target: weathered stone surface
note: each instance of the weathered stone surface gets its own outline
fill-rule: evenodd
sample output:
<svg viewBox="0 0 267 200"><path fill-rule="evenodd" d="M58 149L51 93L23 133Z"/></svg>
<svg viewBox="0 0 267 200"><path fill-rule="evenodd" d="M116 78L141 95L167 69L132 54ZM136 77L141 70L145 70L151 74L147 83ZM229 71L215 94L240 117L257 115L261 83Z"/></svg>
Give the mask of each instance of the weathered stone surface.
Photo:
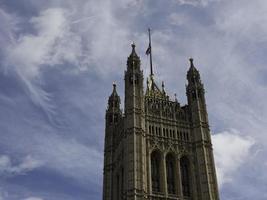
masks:
<svg viewBox="0 0 267 200"><path fill-rule="evenodd" d="M188 83L186 87L188 105L181 106L176 98L172 101L166 93L163 82L161 90L157 85L152 74L148 79L146 91L144 93L143 80L143 73L140 67L140 59L135 51L135 45L132 45L132 52L128 58L127 63L127 69L125 72L125 103L124 114L120 108L120 98L117 93L115 83L113 86L113 91L108 101L108 107L106 113L105 146L103 192L103 200L119 200L123 199L130 200L148 199L153 200L164 200L168 199L177 200L219 200L219 196L211 142L208 118L204 94L205 90L200 78L200 74L193 64L193 59L190 59L190 68L187 74Z"/></svg>

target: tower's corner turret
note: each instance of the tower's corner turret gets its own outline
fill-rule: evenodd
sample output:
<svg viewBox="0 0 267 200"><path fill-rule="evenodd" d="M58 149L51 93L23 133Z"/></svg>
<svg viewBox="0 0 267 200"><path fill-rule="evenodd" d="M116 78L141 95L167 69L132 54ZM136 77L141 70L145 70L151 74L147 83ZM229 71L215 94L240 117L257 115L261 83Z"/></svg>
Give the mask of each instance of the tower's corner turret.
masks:
<svg viewBox="0 0 267 200"><path fill-rule="evenodd" d="M136 47L134 43L131 44L132 50L127 60L127 69L125 72L125 78L124 76L125 84L125 116L127 116L135 110L141 111L140 110L142 109L143 89L143 71L141 70L141 66L140 59L136 52L135 47Z"/></svg>
<svg viewBox="0 0 267 200"><path fill-rule="evenodd" d="M108 105L106 113L106 121L108 124L106 125L112 125L117 123L121 117L122 115L120 107L120 103L121 103L120 97L117 92L116 88L116 84L117 83L113 82L113 90L110 96L109 97L108 101Z"/></svg>
<svg viewBox="0 0 267 200"><path fill-rule="evenodd" d="M117 92L116 88L116 84L117 83L113 82L113 90L110 96L109 95L108 106L108 110L112 110L116 109L114 110L120 109L120 98Z"/></svg>
<svg viewBox="0 0 267 200"><path fill-rule="evenodd" d="M187 79L189 84L200 82L198 83L202 82L201 81L199 72L194 65L193 60L193 58L189 58L190 66L190 67L187 73Z"/></svg>
<svg viewBox="0 0 267 200"><path fill-rule="evenodd" d="M205 91L204 86L201 80L200 74L196 67L195 68L193 61L193 57L189 59L190 62L190 66L187 75L188 84L186 86L186 90L189 109L192 124L195 125L200 125L204 127L209 127L208 122L208 118L206 105L205 98Z"/></svg>
<svg viewBox="0 0 267 200"><path fill-rule="evenodd" d="M138 70L140 70L140 58L137 54L135 48L136 46L134 42L132 44L131 43L132 51L127 60L127 71Z"/></svg>
<svg viewBox="0 0 267 200"><path fill-rule="evenodd" d="M204 86L202 83L199 71L198 71L194 65L193 61L193 57L188 60L190 61L190 65L189 69L187 73L187 79L188 83L186 86L187 97L188 101L188 105L191 106L197 101L202 101L203 104L205 104L205 100L204 93L205 93Z"/></svg>

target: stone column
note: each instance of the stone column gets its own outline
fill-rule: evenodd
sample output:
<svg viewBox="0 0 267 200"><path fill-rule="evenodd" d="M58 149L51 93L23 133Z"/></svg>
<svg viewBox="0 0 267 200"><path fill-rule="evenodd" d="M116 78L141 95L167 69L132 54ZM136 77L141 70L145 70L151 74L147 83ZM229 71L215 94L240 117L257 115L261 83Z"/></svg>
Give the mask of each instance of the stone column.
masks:
<svg viewBox="0 0 267 200"><path fill-rule="evenodd" d="M178 157L176 157L176 185L177 183L176 187L177 185L176 189L177 195L182 198L183 198L182 182L181 168L180 165L180 158Z"/></svg>
<svg viewBox="0 0 267 200"><path fill-rule="evenodd" d="M164 194L166 197L168 193L167 187L167 183L166 168L166 164L165 157L164 153L162 153L161 158L161 190Z"/></svg>
<svg viewBox="0 0 267 200"><path fill-rule="evenodd" d="M192 198L196 199L198 198L197 189L197 182L195 178L196 177L195 175L195 171L197 170L194 165L193 162L193 158L190 158L189 161L189 168L190 172L189 170L190 184L190 191Z"/></svg>
<svg viewBox="0 0 267 200"><path fill-rule="evenodd" d="M147 180L148 180L147 184L148 194L152 194L152 180L151 165L151 153L148 149L147 151L147 156L148 154L147 159L148 157L147 162L147 170L148 168L147 173Z"/></svg>

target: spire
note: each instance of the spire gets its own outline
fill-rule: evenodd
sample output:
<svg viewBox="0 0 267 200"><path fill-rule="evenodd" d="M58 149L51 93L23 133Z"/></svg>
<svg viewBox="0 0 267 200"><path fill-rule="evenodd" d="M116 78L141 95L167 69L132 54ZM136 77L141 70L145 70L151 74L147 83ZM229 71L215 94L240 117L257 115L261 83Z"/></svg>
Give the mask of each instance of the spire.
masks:
<svg viewBox="0 0 267 200"><path fill-rule="evenodd" d="M193 58L189 58L190 63L190 67L194 67L193 60Z"/></svg>
<svg viewBox="0 0 267 200"><path fill-rule="evenodd" d="M190 67L187 73L187 77L189 83L190 82L200 81L200 75L198 71L195 67L193 62L193 58L189 58L190 63Z"/></svg>
<svg viewBox="0 0 267 200"><path fill-rule="evenodd" d="M165 95L165 88L164 81L162 81L162 91Z"/></svg>
<svg viewBox="0 0 267 200"><path fill-rule="evenodd" d="M135 67L133 66L137 67L135 66L140 66L140 59L135 50L136 45L135 45L134 41L131 45L132 49L132 51L128 58L127 63L128 68L131 67Z"/></svg>
<svg viewBox="0 0 267 200"><path fill-rule="evenodd" d="M190 69L189 70L193 71L197 71L197 70L194 65L193 60L194 62L193 58L189 58L190 64Z"/></svg>
<svg viewBox="0 0 267 200"><path fill-rule="evenodd" d="M132 49L131 56L137 56L136 51L135 53L135 48L136 46L134 42L133 41L131 45Z"/></svg>
<svg viewBox="0 0 267 200"><path fill-rule="evenodd" d="M113 90L109 98L108 102L109 108L115 107L119 108L120 100L120 98L116 90L116 84L117 83L113 82Z"/></svg>
<svg viewBox="0 0 267 200"><path fill-rule="evenodd" d="M116 84L114 80L113 85L113 91L111 95L112 96L118 96L116 89Z"/></svg>

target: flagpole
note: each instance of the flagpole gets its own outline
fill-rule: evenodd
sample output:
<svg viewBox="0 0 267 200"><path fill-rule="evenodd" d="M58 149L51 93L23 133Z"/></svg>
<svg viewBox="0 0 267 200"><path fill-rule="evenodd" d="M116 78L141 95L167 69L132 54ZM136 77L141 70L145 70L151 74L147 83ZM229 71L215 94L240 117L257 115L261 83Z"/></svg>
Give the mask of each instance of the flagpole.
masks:
<svg viewBox="0 0 267 200"><path fill-rule="evenodd" d="M149 37L149 41L150 53L150 75L153 76L153 72L152 61L152 52L151 37L150 28L148 28Z"/></svg>

